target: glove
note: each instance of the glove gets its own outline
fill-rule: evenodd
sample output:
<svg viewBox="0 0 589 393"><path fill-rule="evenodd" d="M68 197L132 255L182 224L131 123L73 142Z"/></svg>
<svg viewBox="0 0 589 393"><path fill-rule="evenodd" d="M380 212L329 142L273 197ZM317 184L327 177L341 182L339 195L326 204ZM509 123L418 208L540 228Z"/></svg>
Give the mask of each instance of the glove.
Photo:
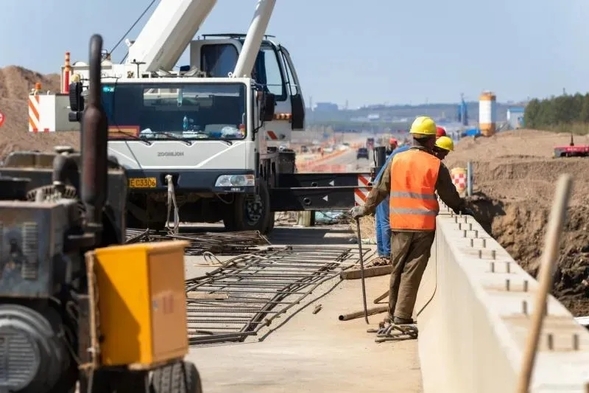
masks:
<svg viewBox="0 0 589 393"><path fill-rule="evenodd" d="M461 213L464 215L466 215L474 217L475 214L471 209L467 208L466 208L461 211Z"/></svg>
<svg viewBox="0 0 589 393"><path fill-rule="evenodd" d="M365 214L364 206L356 206L352 208L349 212L352 217L352 218L357 219L364 216Z"/></svg>

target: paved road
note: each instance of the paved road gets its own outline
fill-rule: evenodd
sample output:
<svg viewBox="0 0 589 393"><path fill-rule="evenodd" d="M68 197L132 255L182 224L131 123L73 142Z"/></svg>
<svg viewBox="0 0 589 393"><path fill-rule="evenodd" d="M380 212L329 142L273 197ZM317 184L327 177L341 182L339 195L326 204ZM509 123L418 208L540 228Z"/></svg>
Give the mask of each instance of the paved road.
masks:
<svg viewBox="0 0 589 393"><path fill-rule="evenodd" d="M365 158L357 159L356 156L356 149L350 149L349 151L340 155L334 157L321 162L321 165L351 165L352 171L368 172L373 161L372 157L372 153L370 153L370 159L363 159Z"/></svg>
<svg viewBox="0 0 589 393"><path fill-rule="evenodd" d="M255 339L248 343L210 346L196 346L191 349L188 359L195 362L201 374L204 392L209 393L266 393L319 392L357 393L366 392L383 393L387 392L412 393L422 392L421 377L416 340L377 344L372 334L366 333L367 326L363 319L342 322L337 319L340 314L362 309L361 284L359 280L346 280L331 290L340 279L335 279L316 289L301 306L313 303L308 307L280 318L280 322L287 322L282 326L270 326L277 329L260 343ZM309 244L312 239L315 243L356 247L350 241L351 233L342 227L332 230L324 228L293 228L277 227L271 238L275 244ZM369 301L387 290L389 278L385 276L367 279L367 289ZM202 273L196 265L203 265L200 257L186 257L187 277ZM370 317L371 324L375 325L383 318L382 314ZM322 304L322 310L316 314L312 313L316 304Z"/></svg>

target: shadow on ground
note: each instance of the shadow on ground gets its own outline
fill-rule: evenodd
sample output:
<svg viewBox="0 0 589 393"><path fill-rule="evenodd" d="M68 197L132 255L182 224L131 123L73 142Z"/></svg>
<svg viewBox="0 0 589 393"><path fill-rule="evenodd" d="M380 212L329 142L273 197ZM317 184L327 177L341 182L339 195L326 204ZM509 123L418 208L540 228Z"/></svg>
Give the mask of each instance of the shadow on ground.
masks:
<svg viewBox="0 0 589 393"><path fill-rule="evenodd" d="M326 227L296 228L290 227L276 227L267 238L274 244L305 245L335 245L356 246L356 241L349 229L342 228Z"/></svg>

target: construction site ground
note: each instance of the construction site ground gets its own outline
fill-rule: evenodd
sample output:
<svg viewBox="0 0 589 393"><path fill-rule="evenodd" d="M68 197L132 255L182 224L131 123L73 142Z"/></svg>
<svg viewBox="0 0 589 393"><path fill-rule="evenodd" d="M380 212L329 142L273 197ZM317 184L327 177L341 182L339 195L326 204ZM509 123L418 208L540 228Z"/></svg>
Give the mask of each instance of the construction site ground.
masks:
<svg viewBox="0 0 589 393"><path fill-rule="evenodd" d="M314 392L388 392L413 393L421 392L421 376L417 351L417 341L411 340L378 344L374 342L374 335L366 332L369 327L362 318L348 321L338 321L338 315L362 310L361 280L343 280L337 278L323 284L291 312L286 313L261 333L243 343L192 346L189 357L197 366L201 374L204 389L208 393L231 393L239 391L245 393ZM273 245L319 245L340 246L344 248L358 247L349 228L346 224L311 228L277 227L270 238ZM388 275L366 279L369 307L373 305L372 300L388 289ZM186 258L186 278L198 276L213 269L201 256ZM382 314L370 317L371 327L375 327L383 318ZM314 315L314 310L319 303L322 309ZM231 257L219 257L222 261Z"/></svg>

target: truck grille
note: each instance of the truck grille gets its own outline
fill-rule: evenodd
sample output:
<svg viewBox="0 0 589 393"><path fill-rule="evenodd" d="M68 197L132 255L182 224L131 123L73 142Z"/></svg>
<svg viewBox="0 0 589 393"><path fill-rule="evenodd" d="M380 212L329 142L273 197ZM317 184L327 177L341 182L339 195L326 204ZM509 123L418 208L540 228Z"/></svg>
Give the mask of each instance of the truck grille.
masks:
<svg viewBox="0 0 589 393"><path fill-rule="evenodd" d="M39 366L39 358L36 347L29 336L25 333L8 330L0 331L0 387L6 387L17 390L28 385L35 375Z"/></svg>

